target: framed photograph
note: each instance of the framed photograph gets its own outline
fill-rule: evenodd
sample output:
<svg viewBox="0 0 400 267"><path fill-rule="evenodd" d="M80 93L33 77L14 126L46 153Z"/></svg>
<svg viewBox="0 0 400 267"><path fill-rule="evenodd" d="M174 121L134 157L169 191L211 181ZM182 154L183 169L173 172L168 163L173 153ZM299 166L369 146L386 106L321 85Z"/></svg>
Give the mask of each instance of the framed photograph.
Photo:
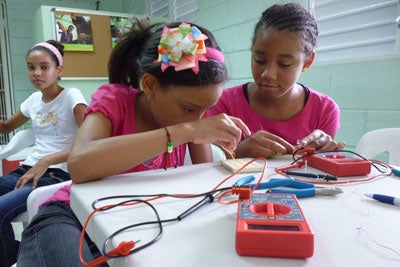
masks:
<svg viewBox="0 0 400 267"><path fill-rule="evenodd" d="M94 51L93 37L92 32L91 17L86 15L78 15L73 13L69 13L56 11L54 14L55 21L55 25L56 39L62 43L63 43L65 51Z"/></svg>
<svg viewBox="0 0 400 267"><path fill-rule="evenodd" d="M118 41L121 36L128 31L129 31L132 25L132 18L130 17L110 16L110 22L111 38L112 46L113 48Z"/></svg>

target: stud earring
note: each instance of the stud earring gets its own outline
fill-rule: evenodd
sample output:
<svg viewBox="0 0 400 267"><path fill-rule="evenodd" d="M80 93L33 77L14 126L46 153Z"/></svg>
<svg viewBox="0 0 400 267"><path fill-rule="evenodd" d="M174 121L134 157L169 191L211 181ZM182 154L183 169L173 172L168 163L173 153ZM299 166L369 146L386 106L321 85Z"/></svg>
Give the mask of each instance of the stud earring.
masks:
<svg viewBox="0 0 400 267"><path fill-rule="evenodd" d="M307 66L306 68L305 66L302 70L302 72L304 72L308 70Z"/></svg>

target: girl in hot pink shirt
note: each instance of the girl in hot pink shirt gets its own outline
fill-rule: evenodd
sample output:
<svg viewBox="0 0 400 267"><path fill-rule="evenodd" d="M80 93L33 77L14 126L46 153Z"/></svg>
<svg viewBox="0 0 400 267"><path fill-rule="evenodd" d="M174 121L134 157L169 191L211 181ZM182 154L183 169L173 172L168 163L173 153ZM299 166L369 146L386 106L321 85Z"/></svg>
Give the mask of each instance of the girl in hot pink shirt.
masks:
<svg viewBox="0 0 400 267"><path fill-rule="evenodd" d="M306 102L301 110L291 118L282 121L270 119L263 116L255 111L249 103L246 94L249 83L225 89L218 103L214 107L207 111L207 115L213 115L225 113L243 120L253 134L261 130L265 131L280 137L287 141L291 145L296 146L298 141L316 129L320 129L330 136L334 136L340 126L339 117L340 113L338 105L328 96L302 85L301 85L307 93L307 98ZM243 135L242 140L248 137Z"/></svg>
<svg viewBox="0 0 400 267"><path fill-rule="evenodd" d="M269 157L279 154L292 153L296 148L307 147L312 147L322 150L343 149L345 142L337 142L333 139L340 126L339 119L339 109L336 103L327 96L298 83L301 73L307 70L312 64L316 55L315 51L318 35L318 28L315 18L304 8L300 4L290 3L281 5L277 4L264 11L254 30L251 52L251 68L254 81L249 83L224 90L223 94L219 101L206 115L212 115L223 113L241 118L249 127L252 133L250 137L242 135L242 139L235 152L237 157Z"/></svg>
<svg viewBox="0 0 400 267"><path fill-rule="evenodd" d="M222 114L203 119L204 112L216 103L221 94L227 74L223 55L211 33L199 26L176 22L163 25L158 24L150 25L144 21L136 21L129 32L120 39L112 51L109 63L109 84L101 86L92 96L92 100L85 112L82 127L75 138L68 159L68 169L74 183L82 183L121 173L171 168L183 165L187 144L193 164L212 161L210 143L216 143L232 152L239 142L242 132L247 135L251 133L244 123L239 119ZM87 265L86 262L91 262L100 254L87 235L82 245L83 260L79 256L82 226L69 205L71 184L56 192L39 210L23 233L18 258L18 266L49 266L66 267Z"/></svg>

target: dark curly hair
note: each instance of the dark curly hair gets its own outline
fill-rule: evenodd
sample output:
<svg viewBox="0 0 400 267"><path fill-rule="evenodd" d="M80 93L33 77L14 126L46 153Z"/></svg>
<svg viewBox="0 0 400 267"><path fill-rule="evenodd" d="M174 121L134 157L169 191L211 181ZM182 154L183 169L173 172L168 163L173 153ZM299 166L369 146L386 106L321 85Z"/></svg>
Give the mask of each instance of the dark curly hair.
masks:
<svg viewBox="0 0 400 267"><path fill-rule="evenodd" d="M151 24L144 20L135 20L130 31L124 34L117 43L113 50L108 64L109 82L114 83L125 84L140 89L140 82L141 78L144 73L149 73L155 76L161 85L169 85L173 84L191 86L200 86L224 83L228 78L226 66L221 62L211 59L206 62L199 61L199 71L196 75L191 69L176 71L171 67L167 68L164 72L161 69L161 63L155 62L158 58L158 47L164 26L171 28L176 28L183 22L177 22L165 24ZM209 37L205 42L205 46L220 50L213 35L206 29L197 25L190 23L191 25L195 26L204 34Z"/></svg>

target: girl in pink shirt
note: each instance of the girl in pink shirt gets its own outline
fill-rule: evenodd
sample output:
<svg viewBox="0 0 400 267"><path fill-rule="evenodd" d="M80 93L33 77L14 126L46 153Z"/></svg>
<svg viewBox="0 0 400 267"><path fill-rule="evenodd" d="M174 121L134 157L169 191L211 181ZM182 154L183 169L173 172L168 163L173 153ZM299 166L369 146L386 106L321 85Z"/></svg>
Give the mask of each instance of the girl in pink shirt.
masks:
<svg viewBox="0 0 400 267"><path fill-rule="evenodd" d="M166 169L183 165L185 152L187 143L193 164L212 161L210 143L216 143L232 152L239 142L242 134L249 135L250 131L243 122L239 119L222 114L202 119L205 111L216 103L222 92L227 73L223 56L212 34L203 28L185 23L173 23L166 25L149 25L139 20L129 32L120 39L113 50L109 63L109 84L101 86L92 96L92 100L84 115L84 120L72 146L68 159L68 169L74 182L81 183L96 180L119 173L143 171L155 169ZM79 240L82 228L69 205L70 185L58 191L51 199L44 204L22 235L18 263L18 267L31 266L82 266L79 256ZM91 241L87 238L83 245L83 259L88 262L93 260L99 252Z"/></svg>
<svg viewBox="0 0 400 267"><path fill-rule="evenodd" d="M297 147L312 147L322 150L340 149L345 146L345 142L337 142L333 139L340 126L339 107L332 99L297 82L302 72L306 71L313 64L318 34L318 28L315 18L304 8L299 4L290 3L281 5L275 5L265 10L255 28L251 50L251 67L254 81L249 83L224 90L223 94L216 106L207 112L207 116L223 113L240 118L247 124L253 134L249 137L243 137L235 152L237 157L269 157L279 154L292 153Z"/></svg>

